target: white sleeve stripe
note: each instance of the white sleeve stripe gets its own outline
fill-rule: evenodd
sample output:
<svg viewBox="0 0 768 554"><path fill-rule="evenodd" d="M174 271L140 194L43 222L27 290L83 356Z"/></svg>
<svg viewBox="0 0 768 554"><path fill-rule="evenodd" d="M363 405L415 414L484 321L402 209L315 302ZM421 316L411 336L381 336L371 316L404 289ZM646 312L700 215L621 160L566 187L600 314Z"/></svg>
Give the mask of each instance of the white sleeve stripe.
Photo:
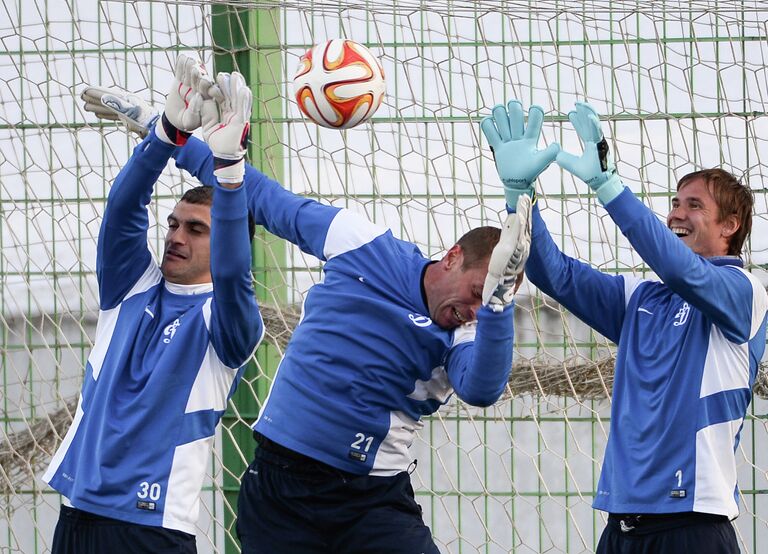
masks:
<svg viewBox="0 0 768 554"><path fill-rule="evenodd" d="M336 215L329 226L323 250L323 255L327 261L334 257L356 249L370 242L385 233L388 229L373 223L364 217L348 209L342 209Z"/></svg>
<svg viewBox="0 0 768 554"><path fill-rule="evenodd" d="M477 322L473 321L465 324L459 327L454 330L453 341L451 345L451 349L456 347L461 344L474 341L476 334Z"/></svg>
<svg viewBox="0 0 768 554"><path fill-rule="evenodd" d="M202 313L204 320L205 326L210 334L210 322L212 310L211 305L213 298L208 298L202 307Z"/></svg>
<svg viewBox="0 0 768 554"><path fill-rule="evenodd" d="M146 291L153 286L160 282L161 276L161 272L154 259L152 259L145 271L139 279L121 301L124 301L133 296Z"/></svg>
<svg viewBox="0 0 768 554"><path fill-rule="evenodd" d="M628 307L631 297L637 289L641 283L645 282L645 279L638 277L634 275L623 275L624 288L625 298L625 308Z"/></svg>
<svg viewBox="0 0 768 554"><path fill-rule="evenodd" d="M753 338L760 328L768 310L768 294L765 289L756 277L742 268L736 268L747 276L752 287L752 306L751 323L749 339Z"/></svg>

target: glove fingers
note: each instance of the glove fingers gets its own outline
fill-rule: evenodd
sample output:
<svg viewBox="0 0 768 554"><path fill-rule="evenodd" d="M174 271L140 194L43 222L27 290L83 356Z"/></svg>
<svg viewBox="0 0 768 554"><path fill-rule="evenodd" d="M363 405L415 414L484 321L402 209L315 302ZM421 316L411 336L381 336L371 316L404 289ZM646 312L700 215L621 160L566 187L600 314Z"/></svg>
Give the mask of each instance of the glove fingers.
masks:
<svg viewBox="0 0 768 554"><path fill-rule="evenodd" d="M485 137L491 148L495 150L501 142L501 137L497 129L494 118L489 116L484 118L481 122L480 127Z"/></svg>
<svg viewBox="0 0 768 554"><path fill-rule="evenodd" d="M101 104L86 103L84 106L85 111L90 112L94 114L101 119L105 119L115 121L119 119L118 116L114 111L110 110Z"/></svg>
<svg viewBox="0 0 768 554"><path fill-rule="evenodd" d="M208 96L213 100L217 102L223 102L224 98L224 95L220 87L216 84L212 84L208 90Z"/></svg>
<svg viewBox="0 0 768 554"><path fill-rule="evenodd" d="M592 106L584 102L576 102L576 110L580 123L581 130L579 134L582 140L590 142L599 142L603 135L599 118L597 113Z"/></svg>
<svg viewBox="0 0 768 554"><path fill-rule="evenodd" d="M507 111L503 105L499 104L492 109L492 115L499 135L501 139L501 141L506 142L511 139L510 124L509 115L508 117Z"/></svg>
<svg viewBox="0 0 768 554"><path fill-rule="evenodd" d="M189 68L188 75L188 85L195 91L197 92L201 77L201 74L198 66L196 64Z"/></svg>
<svg viewBox="0 0 768 554"><path fill-rule="evenodd" d="M220 108L224 112L231 112L230 101L232 97L231 92L231 75L228 73L220 72L217 76L216 81L221 93L221 97L219 101L221 104Z"/></svg>
<svg viewBox="0 0 768 554"><path fill-rule="evenodd" d="M544 116L543 110L539 105L534 105L529 108L527 126L524 133L524 138L538 140L541 132Z"/></svg>
<svg viewBox="0 0 768 554"><path fill-rule="evenodd" d="M252 91L246 86L244 86L238 90L238 94L237 103L238 107L237 111L242 122L245 123L250 121L252 106Z"/></svg>
<svg viewBox="0 0 768 554"><path fill-rule="evenodd" d="M105 88L100 87L88 86L81 93L81 99L88 103L100 103L103 95L108 94L119 94L120 90Z"/></svg>
<svg viewBox="0 0 768 554"><path fill-rule="evenodd" d="M199 80L196 88L196 92L201 95L205 99L211 98L210 91L211 87L215 86L212 81L206 73L204 73Z"/></svg>
<svg viewBox="0 0 768 554"><path fill-rule="evenodd" d="M186 66L189 59L185 54L180 54L177 58L175 63L174 72L174 77L179 83L183 82L185 71Z"/></svg>
<svg viewBox="0 0 768 554"><path fill-rule="evenodd" d="M507 106L509 114L509 128L511 137L513 140L517 140L523 137L524 133L524 119L522 103L516 100L512 100L508 102Z"/></svg>
<svg viewBox="0 0 768 554"><path fill-rule="evenodd" d="M218 125L219 119L219 110L217 102L212 99L203 99L201 110L201 117L204 137L212 128Z"/></svg>

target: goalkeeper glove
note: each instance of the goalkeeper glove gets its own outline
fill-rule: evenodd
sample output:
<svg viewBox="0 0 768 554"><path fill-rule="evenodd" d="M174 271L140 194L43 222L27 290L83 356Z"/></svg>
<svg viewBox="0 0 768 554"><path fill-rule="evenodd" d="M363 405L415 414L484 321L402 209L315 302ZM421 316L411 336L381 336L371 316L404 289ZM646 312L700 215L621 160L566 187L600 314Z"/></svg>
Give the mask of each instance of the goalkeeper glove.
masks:
<svg viewBox="0 0 768 554"><path fill-rule="evenodd" d="M513 302L514 296L522 277L522 273L530 251L531 237L531 214L532 202L530 197L526 194L520 194L517 200L515 212L508 214L501 232L500 238L491 255L488 272L484 284L481 302L495 312L501 312L505 307Z"/></svg>
<svg viewBox="0 0 768 554"><path fill-rule="evenodd" d="M598 115L588 103L577 102L575 109L568 114L569 119L576 131L583 145L583 153L580 158L562 150L557 156L557 162L559 166L584 181L596 194L601 203L605 205L616 197L623 191L624 187L617 173L608 144L602 132Z"/></svg>
<svg viewBox="0 0 768 554"><path fill-rule="evenodd" d="M182 53L177 58L174 71L174 82L166 98L165 111L156 125L156 135L165 142L179 146L184 145L192 132L201 125L201 111L204 98L208 96L208 91L212 84L201 62Z"/></svg>
<svg viewBox="0 0 768 554"><path fill-rule="evenodd" d="M245 168L244 157L246 153L249 136L252 101L252 94L242 75L237 72L230 73L218 73L215 84L209 91L211 98L204 101L202 111L203 136L214 156L214 174L220 183L240 183L243 179Z"/></svg>
<svg viewBox="0 0 768 554"><path fill-rule="evenodd" d="M137 96L119 88L107 88L87 86L81 94L81 99L85 102L84 109L89 112L93 113L99 118L114 121L120 120L124 123L129 131L136 133L143 138L148 134L149 130L159 117L159 112L155 107L147 103Z"/></svg>
<svg viewBox="0 0 768 554"><path fill-rule="evenodd" d="M557 143L551 144L543 150L538 150L537 145L541 132L544 114L540 106L531 106L528 115L528 126L524 127L524 121L522 105L519 101L513 100L508 103L506 110L502 104L493 107L492 116L484 118L481 123L481 129L487 140L493 153L498 174L503 182L507 206L511 209L515 208L519 197L524 193L534 198L533 181L553 162L560 148Z"/></svg>

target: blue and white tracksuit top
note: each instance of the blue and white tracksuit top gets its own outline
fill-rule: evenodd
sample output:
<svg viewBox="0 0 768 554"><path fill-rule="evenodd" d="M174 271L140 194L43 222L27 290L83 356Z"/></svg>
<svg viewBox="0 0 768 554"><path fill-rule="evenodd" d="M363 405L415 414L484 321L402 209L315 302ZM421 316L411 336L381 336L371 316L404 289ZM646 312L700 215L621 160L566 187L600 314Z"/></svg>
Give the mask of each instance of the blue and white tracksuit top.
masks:
<svg viewBox="0 0 768 554"><path fill-rule="evenodd" d="M281 445L342 470L358 474L393 475L407 469L412 460L407 452L423 415L434 413L454 391L469 404L485 406L496 402L505 387L511 366L513 335L513 305L498 314L484 307L478 311L478 321L453 330L442 329L431 321L422 288L422 276L429 262L413 244L396 239L391 232L348 210L331 207L291 193L249 165L245 177L249 207L257 223L325 262L323 281L313 286L306 296L301 320L294 332L254 429ZM206 146L192 138L176 158L177 164L205 182L212 181L212 158Z"/></svg>
<svg viewBox="0 0 768 554"><path fill-rule="evenodd" d="M100 310L94 346L87 361L82 392L72 424L43 478L76 508L119 520L194 533L198 516L199 498L210 456L216 426L241 375L243 366L263 336L263 325L252 291L245 188L229 190L216 185L211 213L211 260L212 284L182 286L166 283L147 245L148 208L155 183L175 148L160 141L153 133L137 146L111 188L98 239L97 270L100 298Z"/></svg>
<svg viewBox="0 0 768 554"><path fill-rule="evenodd" d="M744 270L736 257L701 258L676 237L628 188L605 207L642 259L653 269L661 281L605 274L560 252L548 232L538 209L534 208L531 253L525 270L530 280L544 293L550 295L588 325L618 345L612 400L610 433L593 508L614 513L671 513L692 511L734 517L738 515L735 453L758 367L765 348L768 294L756 278Z"/></svg>

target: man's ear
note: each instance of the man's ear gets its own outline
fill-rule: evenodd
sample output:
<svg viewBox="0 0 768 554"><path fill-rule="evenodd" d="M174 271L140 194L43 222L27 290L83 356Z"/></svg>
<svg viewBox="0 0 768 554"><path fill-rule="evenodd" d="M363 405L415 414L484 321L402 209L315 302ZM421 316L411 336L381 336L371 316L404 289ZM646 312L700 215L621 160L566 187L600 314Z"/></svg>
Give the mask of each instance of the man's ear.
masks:
<svg viewBox="0 0 768 554"><path fill-rule="evenodd" d="M463 263L463 251L461 246L455 243L446 253L443 258L443 265L446 270L450 270L456 267L461 267Z"/></svg>
<svg viewBox="0 0 768 554"><path fill-rule="evenodd" d="M736 214L730 214L723 220L721 230L721 237L729 238L739 230L741 223Z"/></svg>

